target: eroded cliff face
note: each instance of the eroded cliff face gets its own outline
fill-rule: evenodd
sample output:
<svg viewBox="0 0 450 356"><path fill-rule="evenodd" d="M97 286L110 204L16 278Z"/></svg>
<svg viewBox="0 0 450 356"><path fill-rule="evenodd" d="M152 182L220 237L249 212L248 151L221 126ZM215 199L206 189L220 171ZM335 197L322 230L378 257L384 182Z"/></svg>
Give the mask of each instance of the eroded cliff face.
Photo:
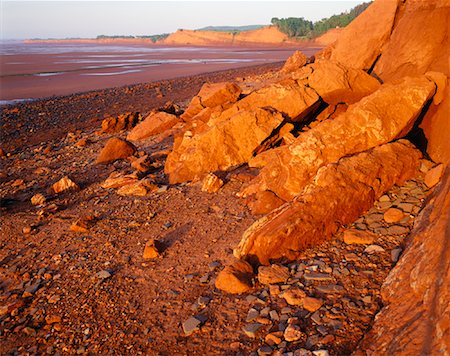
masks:
<svg viewBox="0 0 450 356"><path fill-rule="evenodd" d="M269 26L259 29L250 31L246 31L235 34L229 32L209 31L187 30L178 30L159 43L170 45L184 45L188 44L193 45L231 45L254 44L294 44L298 42L289 39L287 35L278 30L277 26Z"/></svg>

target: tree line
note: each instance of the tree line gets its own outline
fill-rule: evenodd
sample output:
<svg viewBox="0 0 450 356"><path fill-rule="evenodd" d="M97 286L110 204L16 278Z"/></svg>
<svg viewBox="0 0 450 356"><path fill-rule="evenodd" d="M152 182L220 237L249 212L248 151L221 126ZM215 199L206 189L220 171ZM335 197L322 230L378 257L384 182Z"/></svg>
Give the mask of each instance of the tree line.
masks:
<svg viewBox="0 0 450 356"><path fill-rule="evenodd" d="M302 17L298 18L294 17L284 18L280 19L276 17L272 18L271 23L279 28L280 31L291 37L313 38L321 35L330 29L338 27L345 27L366 9L372 2L367 2L356 6L349 11L313 22L305 19Z"/></svg>

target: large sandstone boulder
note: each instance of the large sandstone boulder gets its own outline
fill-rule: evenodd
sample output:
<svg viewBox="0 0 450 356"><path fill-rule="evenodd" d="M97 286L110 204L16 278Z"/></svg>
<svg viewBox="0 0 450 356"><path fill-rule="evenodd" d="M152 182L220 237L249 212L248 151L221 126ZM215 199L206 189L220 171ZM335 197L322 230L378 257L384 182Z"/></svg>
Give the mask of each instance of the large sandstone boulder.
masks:
<svg viewBox="0 0 450 356"><path fill-rule="evenodd" d="M339 103L351 104L359 101L364 97L373 93L380 87L379 81L362 70L347 67L339 63L327 60L319 60L311 65L313 71L308 77L308 86L314 89L321 97L325 102L331 105L336 105Z"/></svg>
<svg viewBox="0 0 450 356"><path fill-rule="evenodd" d="M407 141L402 140L394 143L389 143L350 157L343 158L336 163L329 164L319 170L313 182L306 187L304 191L291 202L287 203L256 222L245 232L239 245L234 252L236 258L246 259L255 263L268 264L270 260L275 260L281 258L295 259L300 251L332 237L336 232L340 225L354 221L365 211L369 209L378 198L395 184L400 184L414 175L419 164L421 153L411 144Z"/></svg>
<svg viewBox="0 0 450 356"><path fill-rule="evenodd" d="M420 215L414 229L408 239L408 245L400 261L388 276L382 288L382 296L384 307L375 319L375 323L360 345L355 355L371 355L375 354L390 355L445 355L450 353L450 311L449 307L450 295L450 251L449 247L450 233L449 213L450 209L450 167L448 164L442 182L436 189L427 206Z"/></svg>
<svg viewBox="0 0 450 356"><path fill-rule="evenodd" d="M264 152L250 161L249 165L253 167L262 167L259 175L251 185L241 193L244 197L255 193L260 190L269 190L287 202L300 193L310 181L320 167L328 163L335 162L342 157L366 150L404 136L409 132L427 101L431 99L435 92L435 85L424 76L418 77L408 77L398 82L384 85L378 90L355 104L351 105L346 112L332 120L325 120L310 130L300 135L292 144Z"/></svg>
<svg viewBox="0 0 450 356"><path fill-rule="evenodd" d="M231 167L247 162L253 157L255 151L271 134L277 128L282 124L283 120L281 113L268 109L256 109L252 111L241 111L226 121L220 123L203 133L192 136L186 135L176 149L169 154L166 161L165 170L172 184L201 178L205 173L221 170L226 170Z"/></svg>
<svg viewBox="0 0 450 356"><path fill-rule="evenodd" d="M133 128L131 132L127 135L127 140L134 141L144 139L149 137L163 132L171 128L175 125L180 121L176 116L165 112L151 112L143 121Z"/></svg>
<svg viewBox="0 0 450 356"><path fill-rule="evenodd" d="M224 121L238 112L245 110L252 110L256 108L270 107L275 109L285 115L288 120L295 122L300 121L316 108L319 103L319 97L314 90L303 85L297 83L297 81L292 79L287 79L276 83L269 85L249 94L249 95L238 101L231 107L223 112L214 122Z"/></svg>
<svg viewBox="0 0 450 356"><path fill-rule="evenodd" d="M360 15L345 28L339 35L338 39L331 49L330 59L337 61L351 67L360 69L369 70L373 65L378 57L384 50L391 34L397 13L397 9L399 0L376 0Z"/></svg>
<svg viewBox="0 0 450 356"><path fill-rule="evenodd" d="M227 82L223 82L214 84L206 83L204 84L199 92L192 100L185 112L181 117L184 121L188 120L203 110L204 108L213 107L227 103L237 101L241 93L241 89L236 84Z"/></svg>

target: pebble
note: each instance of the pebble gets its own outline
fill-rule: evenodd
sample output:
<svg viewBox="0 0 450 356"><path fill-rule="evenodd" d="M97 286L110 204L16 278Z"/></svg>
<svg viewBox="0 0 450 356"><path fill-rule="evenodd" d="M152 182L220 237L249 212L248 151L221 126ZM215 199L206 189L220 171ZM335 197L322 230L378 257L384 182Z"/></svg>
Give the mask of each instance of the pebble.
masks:
<svg viewBox="0 0 450 356"><path fill-rule="evenodd" d="M46 201L46 200L45 196L40 193L33 195L33 197L31 199L31 203L36 206L39 205L43 205Z"/></svg>
<svg viewBox="0 0 450 356"><path fill-rule="evenodd" d="M305 337L305 334L301 331L299 326L297 325L290 325L285 329L284 334L284 339L289 342L296 341L301 339Z"/></svg>
<svg viewBox="0 0 450 356"><path fill-rule="evenodd" d="M182 326L183 328L184 333L188 336L192 334L199 329L199 328L202 323L200 320L194 317L190 317L190 318L183 322Z"/></svg>
<svg viewBox="0 0 450 356"><path fill-rule="evenodd" d="M310 312L314 312L319 309L320 309L323 304L323 301L320 299L315 298L311 297L305 297L303 301L303 308L308 311Z"/></svg>
<svg viewBox="0 0 450 356"><path fill-rule="evenodd" d="M301 305L303 304L303 300L306 296L305 292L299 288L292 288L283 292L282 296L286 301L288 304L293 305Z"/></svg>
<svg viewBox="0 0 450 356"><path fill-rule="evenodd" d="M111 277L111 273L107 270L103 270L101 271L96 274L99 279L107 279Z"/></svg>
<svg viewBox="0 0 450 356"><path fill-rule="evenodd" d="M259 356L260 355L271 355L273 351L271 347L267 345L263 345L265 346L260 347L257 352Z"/></svg>
<svg viewBox="0 0 450 356"><path fill-rule="evenodd" d="M311 272L313 273L308 273L304 275L304 279L308 281L332 281L333 279L333 277L328 274Z"/></svg>
<svg viewBox="0 0 450 356"><path fill-rule="evenodd" d="M402 251L402 249L400 248L396 248L392 250L391 251L391 261L395 263L396 262L399 260L400 255Z"/></svg>
<svg viewBox="0 0 450 356"><path fill-rule="evenodd" d="M360 231L352 229L348 229L350 230L345 230L343 236L344 242L347 244L372 244L376 239L376 235L368 231Z"/></svg>
<svg viewBox="0 0 450 356"><path fill-rule="evenodd" d="M212 261L214 262L209 263L208 267L211 272L215 270L222 265L221 264L221 263L217 261Z"/></svg>
<svg viewBox="0 0 450 356"><path fill-rule="evenodd" d="M411 230L407 227L402 226L398 225L393 225L395 226L390 226L387 230L386 234L389 235L399 235L408 234L410 231Z"/></svg>
<svg viewBox="0 0 450 356"><path fill-rule="evenodd" d="M270 333L265 336L265 342L270 345L276 345L280 344L282 340L281 337L283 336L283 332L279 331L278 332L274 332Z"/></svg>
<svg viewBox="0 0 450 356"><path fill-rule="evenodd" d="M252 323L245 325L242 329L247 336L252 338L256 338L256 335L263 325L259 323Z"/></svg>
<svg viewBox="0 0 450 356"><path fill-rule="evenodd" d="M30 226L24 226L22 230L23 234L30 234L32 230L32 227Z"/></svg>
<svg viewBox="0 0 450 356"><path fill-rule="evenodd" d="M344 287L343 287L339 285L331 284L327 284L329 285L325 285L317 286L316 289L319 292L327 294L336 293L341 293L345 291Z"/></svg>
<svg viewBox="0 0 450 356"><path fill-rule="evenodd" d="M277 311L275 310L271 310L269 314L269 315L272 320L277 321L280 319Z"/></svg>
<svg viewBox="0 0 450 356"><path fill-rule="evenodd" d="M385 251L381 246L377 245L370 245L365 248L364 252L370 254L381 252L383 252Z"/></svg>
<svg viewBox="0 0 450 356"><path fill-rule="evenodd" d="M388 223L395 223L401 221L405 216L403 211L399 209L395 208L389 208L384 214L383 219Z"/></svg>
<svg viewBox="0 0 450 356"><path fill-rule="evenodd" d="M249 322L255 320L258 316L259 318L259 313L257 309L252 308L247 312L246 322Z"/></svg>
<svg viewBox="0 0 450 356"><path fill-rule="evenodd" d="M318 350L311 352L316 356L329 356L329 352L326 350Z"/></svg>

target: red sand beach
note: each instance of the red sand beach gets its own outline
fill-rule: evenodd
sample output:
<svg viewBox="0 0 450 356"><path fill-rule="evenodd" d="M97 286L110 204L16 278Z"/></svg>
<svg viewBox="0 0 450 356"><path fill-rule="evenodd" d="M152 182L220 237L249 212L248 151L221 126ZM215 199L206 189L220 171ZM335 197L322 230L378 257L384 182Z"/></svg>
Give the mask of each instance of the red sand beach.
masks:
<svg viewBox="0 0 450 356"><path fill-rule="evenodd" d="M238 68L284 60L295 51L295 48L217 47L170 47L135 45L120 45L68 43L8 43L3 49L0 58L0 100L5 101L20 99L42 98L57 95L65 95L73 93L174 78L228 69ZM301 48L306 55L312 55L319 49L315 47Z"/></svg>

